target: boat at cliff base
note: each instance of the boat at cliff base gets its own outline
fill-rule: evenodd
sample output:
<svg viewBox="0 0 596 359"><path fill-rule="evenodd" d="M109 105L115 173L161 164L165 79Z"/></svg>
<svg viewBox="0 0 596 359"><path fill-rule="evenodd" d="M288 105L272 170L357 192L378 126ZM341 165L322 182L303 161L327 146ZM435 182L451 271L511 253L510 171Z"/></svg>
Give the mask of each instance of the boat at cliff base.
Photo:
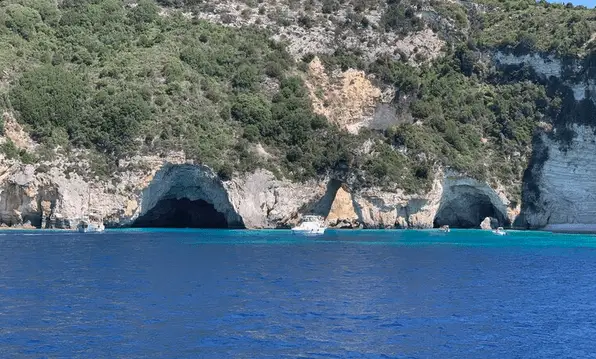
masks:
<svg viewBox="0 0 596 359"><path fill-rule="evenodd" d="M104 231L105 227L102 220L96 216L89 216L80 220L79 224L77 226L77 231L80 233L99 233Z"/></svg>
<svg viewBox="0 0 596 359"><path fill-rule="evenodd" d="M498 227L497 229L492 232L496 235L507 235L507 232L502 228L504 227Z"/></svg>
<svg viewBox="0 0 596 359"><path fill-rule="evenodd" d="M304 215L301 222L298 226L292 228L292 233L297 234L324 234L326 227L324 223L324 219L322 217L313 215Z"/></svg>

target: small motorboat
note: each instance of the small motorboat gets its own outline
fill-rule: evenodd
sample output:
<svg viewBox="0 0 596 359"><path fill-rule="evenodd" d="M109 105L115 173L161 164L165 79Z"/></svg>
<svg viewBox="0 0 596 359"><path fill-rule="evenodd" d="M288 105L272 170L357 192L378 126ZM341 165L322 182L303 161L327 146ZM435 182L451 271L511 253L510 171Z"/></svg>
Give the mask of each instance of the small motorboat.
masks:
<svg viewBox="0 0 596 359"><path fill-rule="evenodd" d="M440 230L445 233L449 233L450 231L450 227L448 225L444 225L440 227Z"/></svg>
<svg viewBox="0 0 596 359"><path fill-rule="evenodd" d="M499 227L495 230L493 230L493 233L497 235L507 235L507 232L502 228L504 227Z"/></svg>
<svg viewBox="0 0 596 359"><path fill-rule="evenodd" d="M319 216L311 215L304 215L301 222L298 226L292 228L292 233L297 234L324 234L326 227L323 218Z"/></svg>
<svg viewBox="0 0 596 359"><path fill-rule="evenodd" d="M95 216L90 216L82 219L77 226L78 232L83 233L99 233L104 231L105 227L102 220Z"/></svg>

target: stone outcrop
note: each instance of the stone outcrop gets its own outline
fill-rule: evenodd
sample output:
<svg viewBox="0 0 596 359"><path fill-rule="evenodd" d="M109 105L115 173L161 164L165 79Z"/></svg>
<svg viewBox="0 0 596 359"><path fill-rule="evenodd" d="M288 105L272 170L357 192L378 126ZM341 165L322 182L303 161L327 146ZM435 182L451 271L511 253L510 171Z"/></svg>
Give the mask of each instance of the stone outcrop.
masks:
<svg viewBox="0 0 596 359"><path fill-rule="evenodd" d="M596 230L596 162L592 156L596 151L594 129L589 127L575 125L573 129L575 134L568 147L562 149L558 141L545 133L541 133L535 147L533 160L526 173L524 187L524 205L520 219L516 224L521 227L533 228L562 229L583 228L590 224Z"/></svg>
<svg viewBox="0 0 596 359"><path fill-rule="evenodd" d="M279 180L270 172L265 170L259 170L255 172L233 179L224 184L229 196L230 202L236 212L243 219L244 225L248 228L266 228L287 227L299 221L299 212L307 213L311 211L314 204L326 194L326 184L321 182L313 181L302 183L295 183Z"/></svg>
<svg viewBox="0 0 596 359"><path fill-rule="evenodd" d="M534 135L532 157L523 178L522 207L513 225L520 228L543 229L561 231L596 231L596 163L593 156L596 150L596 136L593 124L594 113L585 109L593 108L596 101L596 84L585 67L591 64L582 64L579 59L563 61L551 55L533 54L519 56L499 52L494 55L497 64L501 66L522 65L530 66L542 81L551 81L552 86L558 86L561 93L566 94L566 111L577 116L560 119L544 119ZM571 110L575 106L577 111Z"/></svg>
<svg viewBox="0 0 596 359"><path fill-rule="evenodd" d="M500 227L498 219L491 217L486 217L480 224L480 228L484 230L488 230L495 229L499 227Z"/></svg>
<svg viewBox="0 0 596 359"><path fill-rule="evenodd" d="M347 71L329 76L319 58L315 57L309 64L308 73L306 83L313 106L314 112L325 117L332 122L354 134L373 118L375 108L380 101L390 102L393 96L393 90L389 89L390 96L384 96L381 90L372 84L363 71L348 69Z"/></svg>
<svg viewBox="0 0 596 359"><path fill-rule="evenodd" d="M491 223L491 219L490 217L486 217L480 224L480 228L484 230L488 230L492 229Z"/></svg>
<svg viewBox="0 0 596 359"><path fill-rule="evenodd" d="M358 228L360 224L360 219L355 210L352 196L349 191L345 186L340 186L335 193L335 197L333 201L328 214L326 218L328 226L336 228Z"/></svg>
<svg viewBox="0 0 596 359"><path fill-rule="evenodd" d="M225 181L221 180L210 168L185 161L183 157L170 156L165 158L151 157L140 157L130 161L137 167L124 163L116 184L100 179L86 179L70 169L67 163L55 162L52 167L45 165L25 165L4 159L0 174L0 224L11 226L31 225L40 228L75 228L81 218L91 213L99 215L107 226L215 227L234 228L287 228L297 223L303 214L313 213L325 216L330 227L343 228L429 228L444 223L453 227L475 221L474 226L478 226L477 214L463 210L488 205L485 212L499 219L499 224L507 224L507 201L485 184L463 177L439 173L429 193L413 195L399 191L391 192L376 188L353 188L337 179L330 178L299 183L278 179L269 171L261 170Z"/></svg>
<svg viewBox="0 0 596 359"><path fill-rule="evenodd" d="M366 189L354 195L354 199L355 207L361 221L366 228L432 228L434 217L439 206L442 189L441 181L438 180L434 183L432 192L422 195L410 195L406 194L402 191L393 192L385 192L375 188Z"/></svg>
<svg viewBox="0 0 596 359"><path fill-rule="evenodd" d="M445 175L439 173L428 193L415 195L407 195L402 192L393 193L380 191L379 189L366 189L354 195L354 202L361 221L368 228L431 228L446 225L455 228L477 228L484 217L493 216L497 218L500 225L508 225L511 220L508 216L510 203L503 191L499 193L485 183L463 176L449 172Z"/></svg>
<svg viewBox="0 0 596 359"><path fill-rule="evenodd" d="M47 172L40 171L43 167L13 163L9 166L1 168L4 173L0 178L0 222L9 226L21 226L29 224L39 228L63 228L70 229L75 228L81 218L91 213L98 212L108 221L114 217L119 217L127 208L127 199L125 195L108 192L107 187L88 182L75 172L64 172L60 167L50 167Z"/></svg>

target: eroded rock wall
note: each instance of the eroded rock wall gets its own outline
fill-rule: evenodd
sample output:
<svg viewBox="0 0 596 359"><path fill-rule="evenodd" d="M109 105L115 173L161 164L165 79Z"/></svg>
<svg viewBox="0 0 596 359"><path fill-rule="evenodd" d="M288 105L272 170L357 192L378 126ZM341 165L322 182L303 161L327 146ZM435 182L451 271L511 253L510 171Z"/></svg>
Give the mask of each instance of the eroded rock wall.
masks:
<svg viewBox="0 0 596 359"><path fill-rule="evenodd" d="M434 216L439 205L442 190L441 181L435 181L433 191L427 194L421 195L408 195L400 191L395 193L389 192L385 192L377 188L366 189L354 195L354 199L355 207L361 221L366 228L432 228Z"/></svg>
<svg viewBox="0 0 596 359"><path fill-rule="evenodd" d="M552 86L556 85L561 93L566 95L564 112L558 118L545 118L536 132L534 136L532 157L523 178L522 209L513 226L521 228L574 231L596 231L596 156L596 134L595 130L596 114L585 109L593 108L596 97L596 89L590 63L577 59L562 60L551 55L533 54L519 56L499 52L495 54L496 63L501 66L518 65L524 64L532 68L538 77Z"/></svg>
<svg viewBox="0 0 596 359"><path fill-rule="evenodd" d="M101 215L107 222L113 221L117 222L133 215L129 198L135 196L131 192L129 196L117 192L103 184L94 183L84 179L75 172L69 172L57 166L48 168L34 165L24 165L17 162L7 167L3 167L4 174L0 178L0 224L6 226L31 226L39 228L57 228L70 229L75 228L81 218L92 213Z"/></svg>
<svg viewBox="0 0 596 359"><path fill-rule="evenodd" d="M445 177L443 184L443 192L441 198L440 205L435 215L434 222L434 226L438 227L444 225L448 225L455 228L479 228L483 220L487 217L494 217L498 222L498 226L507 226L511 224L508 209L510 203L504 193L499 194L486 183L471 178L454 175L449 175Z"/></svg>
<svg viewBox="0 0 596 359"><path fill-rule="evenodd" d="M592 127L573 125L575 136L567 147L562 148L559 142L546 133L539 134L539 146L536 146L533 162L526 173L524 187L524 205L521 218L517 225L522 227L554 229L559 228L585 227L586 224L593 224L596 229L596 159L594 155L596 151L596 136Z"/></svg>
<svg viewBox="0 0 596 359"><path fill-rule="evenodd" d="M506 193L492 188L486 183L461 175L448 172L444 176L442 172L437 175L431 190L427 193L415 195L407 195L402 192L391 193L382 191L378 189L366 189L354 195L355 207L360 219L365 226L371 228L431 228L446 224L455 227L477 228L484 218L483 212L498 217L501 225L509 225L515 216L515 209L510 208L512 204L508 199Z"/></svg>
<svg viewBox="0 0 596 359"><path fill-rule="evenodd" d="M324 196L327 188L326 182L311 181L302 183L295 183L279 180L270 172L265 170L257 170L256 172L235 178L225 183L231 203L236 212L241 216L247 228L269 228L286 227L299 222L299 213L309 212L312 208L308 208Z"/></svg>
<svg viewBox="0 0 596 359"><path fill-rule="evenodd" d="M119 174L121 181L116 185L101 181L89 181L63 167L55 166L44 172L34 165L13 164L2 168L0 179L0 224L11 226L31 225L40 228L74 228L81 218L91 213L101 216L107 226L132 226L138 218L166 215L177 200L185 200L192 210L210 207L214 213L203 215L221 214L225 221L225 227L242 228L287 228L297 223L303 214L314 213L325 216L330 227L345 228L431 228L437 225L437 215L456 227L464 208L474 208L480 204L490 204L491 212L485 215L501 219L502 224L506 224L510 209L505 195L494 190L484 183L464 177L438 175L430 192L416 195L406 194L402 191L391 192L377 188L359 188L355 190L339 180L330 178L299 183L277 179L270 171L262 170L222 182L210 168L173 159L137 158L136 162L146 162L147 170L126 170ZM211 224L193 215L193 223ZM471 223L477 220L473 211L468 211ZM478 201L479 196L487 201ZM451 218L448 213L457 213Z"/></svg>

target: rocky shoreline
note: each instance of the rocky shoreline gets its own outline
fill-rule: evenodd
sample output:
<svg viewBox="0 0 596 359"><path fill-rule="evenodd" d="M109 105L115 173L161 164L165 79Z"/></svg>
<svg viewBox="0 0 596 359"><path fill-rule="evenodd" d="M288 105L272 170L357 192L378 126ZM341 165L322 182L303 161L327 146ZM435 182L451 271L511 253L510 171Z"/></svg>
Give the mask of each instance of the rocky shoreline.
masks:
<svg viewBox="0 0 596 359"><path fill-rule="evenodd" d="M89 163L59 155L51 162L27 164L5 158L0 161L0 225L11 228L32 227L54 229L74 229L80 219L93 212L101 216L107 228L155 226L202 227L213 225L220 228L288 228L296 224L304 214L315 214L327 217L331 228L398 229L424 229L448 225L453 228L478 228L487 217L491 227L499 226L521 229L540 229L557 231L596 232L596 166L591 158L596 149L594 129L586 124L567 124L565 128L573 134L562 144L557 128L545 123L534 135L533 156L523 178L521 203L500 184L486 182L442 168L435 168L434 180L429 190L415 194L409 194L395 186L391 189L364 186L348 173L334 173L304 182L295 182L282 178L265 169L243 174L234 174L230 180L223 180L209 167L186 160L184 153L171 153L166 156L140 156L120 161L118 170L109 179L90 176ZM539 55L525 56L497 53L494 57L498 66L513 66L528 65L545 80L562 76L562 62ZM25 152L39 146L32 141L10 114L4 113L4 142L8 139ZM561 86L573 95L575 103L594 103L593 82L577 77L572 84L563 81Z"/></svg>
<svg viewBox="0 0 596 359"><path fill-rule="evenodd" d="M85 181L75 173L64 174L57 165L47 172L38 172L36 166L19 164L3 168L0 197L0 222L10 227L28 225L37 228L74 229L80 219L92 212L102 217L107 228L156 226L240 228L288 228L299 222L302 215L312 213L327 217L331 228L431 228L446 224L455 227L474 228L486 217L493 217L501 227L513 223L520 208L513 208L504 191L496 192L485 183L457 174L439 172L429 193L415 195L375 188L360 188L329 176L321 180L299 183L278 179L270 172L261 170L223 182L209 167L190 163L179 157L172 156L164 159L150 157L134 159L152 167L144 172L136 170L124 171L120 174L121 184L108 187L103 182ZM184 217L189 212L197 215ZM176 213L178 207L186 209Z"/></svg>

